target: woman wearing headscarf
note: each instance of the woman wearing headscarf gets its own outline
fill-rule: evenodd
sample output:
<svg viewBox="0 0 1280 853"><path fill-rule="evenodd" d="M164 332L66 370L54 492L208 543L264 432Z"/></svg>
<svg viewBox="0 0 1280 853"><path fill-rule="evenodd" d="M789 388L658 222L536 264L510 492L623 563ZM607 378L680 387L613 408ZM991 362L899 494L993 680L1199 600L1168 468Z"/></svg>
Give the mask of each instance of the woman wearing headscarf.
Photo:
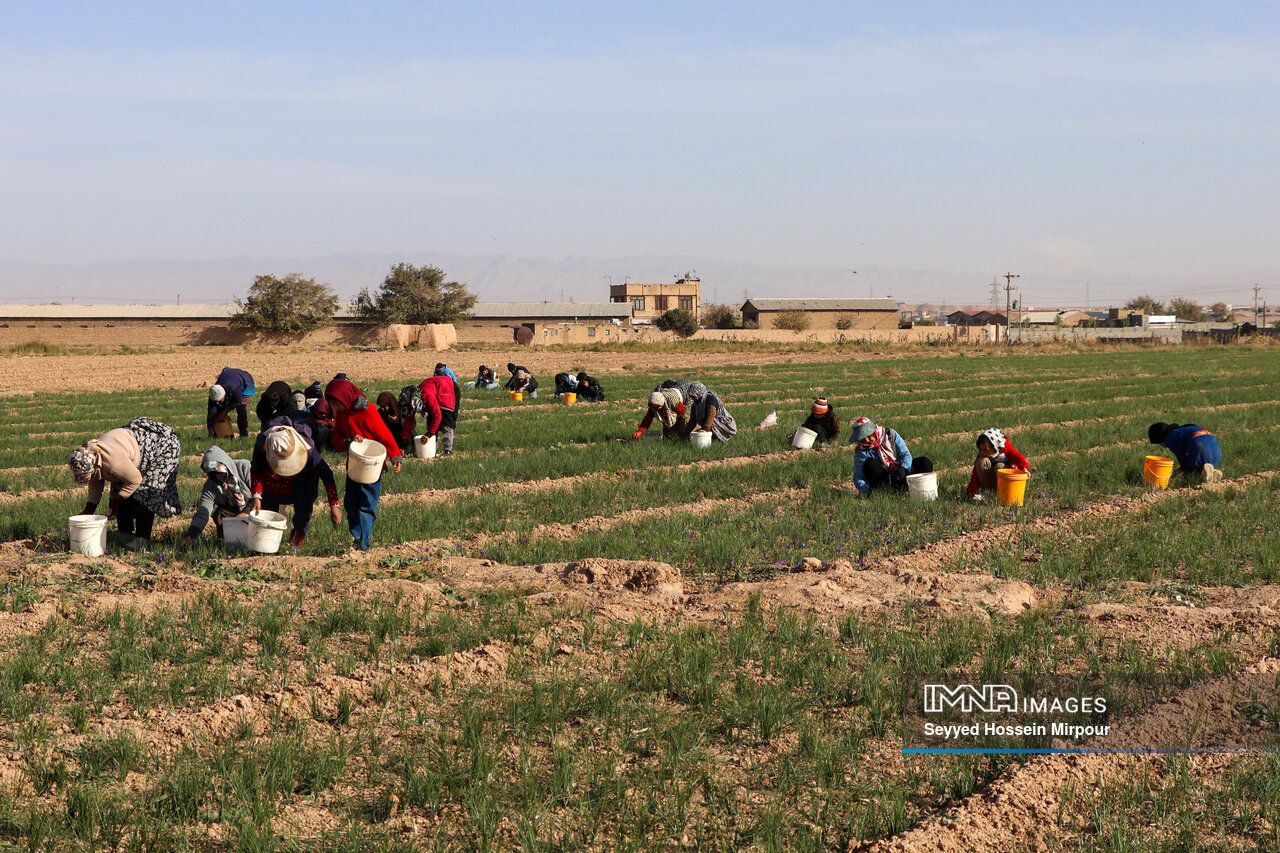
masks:
<svg viewBox="0 0 1280 853"><path fill-rule="evenodd" d="M402 450L406 449L412 444L415 419L404 415L397 395L393 392L385 391L379 394L376 404L379 414L388 430L393 436Z"/></svg>
<svg viewBox="0 0 1280 853"><path fill-rule="evenodd" d="M566 393L576 393L577 383L573 373L569 371L562 371L554 375L554 395L557 399L561 397Z"/></svg>
<svg viewBox="0 0 1280 853"><path fill-rule="evenodd" d="M278 380L271 383L263 394L258 403L255 410L263 430L273 420L283 415L295 415L296 411L293 399L293 391L288 383Z"/></svg>
<svg viewBox="0 0 1280 853"><path fill-rule="evenodd" d="M335 477L328 463L323 459L310 436L291 425L286 418L280 418L260 434L255 441L251 465L252 510L256 512L262 509L278 512L285 503L293 506L291 544L295 552L304 545L320 483L324 483L332 522L336 527L341 521Z"/></svg>
<svg viewBox="0 0 1280 853"><path fill-rule="evenodd" d="M466 386L480 390L496 390L499 386L494 370L485 365L481 365L478 370L476 379Z"/></svg>
<svg viewBox="0 0 1280 853"><path fill-rule="evenodd" d="M632 435L633 439L639 440L645 435L655 418L661 423L664 441L682 437L685 433L687 407L681 389L674 387L665 387L665 383L649 395L647 411L638 427Z"/></svg>
<svg viewBox="0 0 1280 853"><path fill-rule="evenodd" d="M363 392L344 376L339 376L330 381L325 390L325 396L335 412L335 424L330 442L335 449L344 450L355 439L362 438L381 442L386 449L387 463L397 473L401 468L402 453L394 437L386 428L376 410L371 408ZM346 511L354 549L364 551L369 549L381 491L381 479L371 484L359 483L348 477L344 487L344 507Z"/></svg>
<svg viewBox="0 0 1280 853"><path fill-rule="evenodd" d="M201 535L211 518L219 535L224 518L244 515L251 508L252 494L251 462L244 459L232 459L222 448L213 446L202 457L200 465L206 476L186 537L194 539Z"/></svg>
<svg viewBox="0 0 1280 853"><path fill-rule="evenodd" d="M441 362L436 364L432 375L447 375L457 386L458 382L458 378L455 372L445 363Z"/></svg>
<svg viewBox="0 0 1280 853"><path fill-rule="evenodd" d="M127 547L142 548L151 537L155 516L170 517L182 511L177 488L177 473L181 450L178 434L168 426L143 416L87 442L71 452L68 463L76 482L88 485L88 496L82 514L95 514L106 483L111 484L107 516L116 518L119 532L134 537Z"/></svg>
<svg viewBox="0 0 1280 853"><path fill-rule="evenodd" d="M839 418L833 406L827 398L823 397L815 400L806 419L802 424L802 428L811 430L817 434L816 442L820 447L836 440L839 435ZM788 438L789 442L794 439L794 431Z"/></svg>
<svg viewBox="0 0 1280 853"><path fill-rule="evenodd" d="M1163 446L1172 451L1178 461L1181 471L1186 474L1199 474L1208 484L1222 480L1222 451L1217 437L1209 430L1197 425L1158 422L1150 425L1148 435L1150 443Z"/></svg>
<svg viewBox="0 0 1280 853"><path fill-rule="evenodd" d="M229 415L232 410L236 411L237 425L240 438L248 438L248 423L247 398L256 394L252 375L247 371L226 365L209 388L208 395L209 399L206 424L208 435L213 438L216 433L216 423Z"/></svg>
<svg viewBox="0 0 1280 853"><path fill-rule="evenodd" d="M1026 457L1015 448L1010 439L1002 430L993 427L983 430L976 439L977 455L966 491L971 499L980 501L984 499L984 492L994 492L997 487L997 471L1002 468L1010 468L1024 472L1030 472L1030 466Z"/></svg>
<svg viewBox="0 0 1280 853"><path fill-rule="evenodd" d="M419 386L422 410L427 423L424 434L428 436L439 436L439 456L449 456L453 451L459 400L459 390L457 384L448 375L436 374L424 380Z"/></svg>
<svg viewBox="0 0 1280 853"><path fill-rule="evenodd" d="M605 393L598 379L583 372L579 372L576 377L576 389L577 399L581 402L602 402L605 398Z"/></svg>
<svg viewBox="0 0 1280 853"><path fill-rule="evenodd" d="M851 441L856 446L854 458L854 483L860 495L868 497L873 489L884 487L896 489L907 489L906 477L914 473L928 473L933 471L933 463L926 457L913 457L907 444L896 431L876 424L865 417L860 417L854 421Z"/></svg>
<svg viewBox="0 0 1280 853"><path fill-rule="evenodd" d="M521 391L531 398L537 398L538 383L525 366L508 363L507 367L510 377L506 385L508 391Z"/></svg>
<svg viewBox="0 0 1280 853"><path fill-rule="evenodd" d="M335 417L330 403L321 396L311 406L308 413L311 421L313 439L317 450L322 450L331 447L331 437L335 423Z"/></svg>
<svg viewBox="0 0 1280 853"><path fill-rule="evenodd" d="M686 392L689 420L685 427L686 436L696 431L711 431L714 438L727 443L737 432L736 422L719 397L700 382L692 382Z"/></svg>

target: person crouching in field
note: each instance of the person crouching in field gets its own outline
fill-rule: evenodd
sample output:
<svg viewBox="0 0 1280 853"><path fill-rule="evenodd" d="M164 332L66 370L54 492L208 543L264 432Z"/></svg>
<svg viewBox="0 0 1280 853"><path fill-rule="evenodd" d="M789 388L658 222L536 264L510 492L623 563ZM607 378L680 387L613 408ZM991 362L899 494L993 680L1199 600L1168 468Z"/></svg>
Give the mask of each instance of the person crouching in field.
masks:
<svg viewBox="0 0 1280 853"><path fill-rule="evenodd" d="M576 382L575 386L578 402L603 402L605 398L605 393L598 379L583 372L579 372L576 377Z"/></svg>
<svg viewBox="0 0 1280 853"><path fill-rule="evenodd" d="M686 436L698 431L710 431L717 440L728 442L737 432L736 422L719 396L705 387L702 383L694 382L689 385L686 395L688 401L689 419L685 427Z"/></svg>
<svg viewBox="0 0 1280 853"><path fill-rule="evenodd" d="M1173 452L1182 472L1188 474L1199 474L1207 484L1217 482L1224 476L1221 468L1222 452L1217 438L1210 430L1194 424L1181 425L1158 422L1149 426L1148 435L1150 443L1164 446Z"/></svg>
<svg viewBox="0 0 1280 853"><path fill-rule="evenodd" d="M222 522L224 518L244 515L249 511L252 499L252 477L250 460L232 459L222 448L213 446L201 458L200 468L206 475L206 480L201 490L196 509L186 534L187 539L195 539L202 534L211 518L214 523L216 532L221 535Z"/></svg>
<svg viewBox="0 0 1280 853"><path fill-rule="evenodd" d="M385 390L379 394L376 405L380 416L387 429L393 436L402 450L406 450L413 442L413 432L416 419L411 413L405 413L396 394Z"/></svg>
<svg viewBox="0 0 1280 853"><path fill-rule="evenodd" d="M419 385L422 409L427 422L425 433L428 437L438 435L438 454L442 456L452 455L458 414L459 391L457 384L448 375L438 374L427 378Z"/></svg>
<svg viewBox="0 0 1280 853"><path fill-rule="evenodd" d="M467 383L467 387L482 390L495 390L500 387L494 370L485 365L481 365L478 370L476 378L474 381Z"/></svg>
<svg viewBox="0 0 1280 853"><path fill-rule="evenodd" d="M817 446L822 447L838 438L840 429L838 416L833 406L827 398L817 398L812 405L810 412L805 421L801 424L801 428L808 429L817 434L816 442ZM794 440L795 431L787 439L789 443Z"/></svg>
<svg viewBox="0 0 1280 853"><path fill-rule="evenodd" d="M326 386L325 396L334 410L335 421L330 444L337 450L345 450L352 441L359 437L381 442L387 450L387 464L397 473L401 468L402 453L395 439L386 428L376 410L370 408L367 398L354 383L344 377L336 377ZM349 477L345 481L344 504L354 549L364 551L369 550L381 491L381 479L371 484L358 483Z"/></svg>
<svg viewBox="0 0 1280 853"><path fill-rule="evenodd" d="M537 398L538 383L526 367L512 363L508 363L507 367L510 377L506 385L508 391L519 391L531 398Z"/></svg>
<svg viewBox="0 0 1280 853"><path fill-rule="evenodd" d="M687 407L681 390L675 386L669 387L665 383L649 395L648 408L638 427L632 435L632 439L639 440L645 435L655 418L661 423L664 441L683 437L685 431Z"/></svg>
<svg viewBox="0 0 1280 853"><path fill-rule="evenodd" d="M265 430L256 438L251 465L253 512L261 510L278 511L286 502L293 507L292 531L290 541L294 551L301 549L305 541L320 483L324 483L332 522L336 527L341 521L335 477L330 467L307 436L291 425L280 423Z"/></svg>
<svg viewBox="0 0 1280 853"><path fill-rule="evenodd" d="M1030 466L1026 457L1015 448L1009 438L999 428L989 428L982 431L976 439L977 455L966 491L971 500L983 501L985 492L994 492L997 487L997 469L1009 468L1023 472L1030 472Z"/></svg>
<svg viewBox="0 0 1280 853"><path fill-rule="evenodd" d="M562 397L565 393L576 393L577 387L576 379L573 373L569 371L555 373L554 380L554 396L558 399Z"/></svg>
<svg viewBox="0 0 1280 853"><path fill-rule="evenodd" d="M140 417L85 443L71 452L68 463L76 483L88 485L88 496L82 514L95 514L106 483L112 484L107 516L116 519L119 533L133 537L125 546L130 549L143 549L151 538L155 516L170 517L182 512L177 486L177 475L181 449L177 432L168 426L145 417Z"/></svg>
<svg viewBox="0 0 1280 853"><path fill-rule="evenodd" d="M907 487L906 477L914 473L928 473L933 471L933 463L926 457L913 457L907 444L898 433L890 428L879 426L864 416L854 420L851 441L856 447L854 457L854 483L860 495L869 496L874 489L887 488L904 491Z"/></svg>
<svg viewBox="0 0 1280 853"><path fill-rule="evenodd" d="M209 437L214 437L221 431L225 434L219 437L231 438L230 426L228 422L223 430L219 429L219 422L229 419L232 410L236 412L237 426L240 438L248 438L248 421L247 398L255 394L254 379L247 371L227 366L223 368L208 392L207 431Z"/></svg>

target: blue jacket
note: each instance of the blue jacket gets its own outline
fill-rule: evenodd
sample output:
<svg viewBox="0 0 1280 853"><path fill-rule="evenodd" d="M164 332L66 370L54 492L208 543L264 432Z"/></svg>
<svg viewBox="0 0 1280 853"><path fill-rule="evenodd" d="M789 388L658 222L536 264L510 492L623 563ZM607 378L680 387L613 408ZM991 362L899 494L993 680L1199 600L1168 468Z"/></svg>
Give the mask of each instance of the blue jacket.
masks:
<svg viewBox="0 0 1280 853"><path fill-rule="evenodd" d="M209 401L207 417L207 429L213 431L214 422L226 412L246 404L245 398L254 394L255 390L253 377L246 371L228 366L223 368L214 382L225 390L225 397L219 402Z"/></svg>
<svg viewBox="0 0 1280 853"><path fill-rule="evenodd" d="M1216 445L1216 439L1211 432L1200 426L1188 423L1169 432L1162 444L1171 451L1177 459L1181 468L1186 471L1193 471L1199 469L1203 463L1201 456L1202 450L1199 444L1202 438L1212 439Z"/></svg>
<svg viewBox="0 0 1280 853"><path fill-rule="evenodd" d="M856 447L854 459L854 483L859 492L868 493L871 488L863 476L864 466L867 461L878 458L880 454L876 448L870 448ZM891 429L886 429L887 437L893 441L898 461L901 467L910 470L912 466L912 456L906 443L897 432Z"/></svg>

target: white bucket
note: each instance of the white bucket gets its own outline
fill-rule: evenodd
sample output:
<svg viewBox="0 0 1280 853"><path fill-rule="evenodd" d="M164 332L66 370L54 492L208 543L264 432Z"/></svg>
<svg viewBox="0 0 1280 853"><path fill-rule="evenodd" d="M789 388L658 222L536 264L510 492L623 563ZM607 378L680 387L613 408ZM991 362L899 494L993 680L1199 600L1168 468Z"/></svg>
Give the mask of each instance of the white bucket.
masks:
<svg viewBox="0 0 1280 853"><path fill-rule="evenodd" d="M932 501L936 500L938 496L937 472L913 474L907 477L907 483L909 492L912 497L923 500Z"/></svg>
<svg viewBox="0 0 1280 853"><path fill-rule="evenodd" d="M264 554L276 554L279 550L284 532L287 526L287 519L282 513L265 510L261 510L255 513L251 513L248 519L249 527L247 546L250 550Z"/></svg>
<svg viewBox="0 0 1280 853"><path fill-rule="evenodd" d="M69 517L68 524L70 552L91 557L99 557L105 555L107 540L107 516L91 514L89 515L76 515Z"/></svg>
<svg viewBox="0 0 1280 853"><path fill-rule="evenodd" d="M817 432L800 426L795 432L792 441L792 447L798 449L809 449L813 447L817 438Z"/></svg>
<svg viewBox="0 0 1280 853"><path fill-rule="evenodd" d="M379 442L366 439L358 439L350 443L347 464L347 476L354 481L364 484L373 484L379 480L387 455L386 448Z"/></svg>
<svg viewBox="0 0 1280 853"><path fill-rule="evenodd" d="M428 437L423 435L414 437L414 454L417 459L424 460L428 460L432 459L436 456L437 448L437 436L432 436Z"/></svg>
<svg viewBox="0 0 1280 853"><path fill-rule="evenodd" d="M229 517L222 520L222 537L224 546L227 550L246 549L249 545L251 531L249 517Z"/></svg>
<svg viewBox="0 0 1280 853"><path fill-rule="evenodd" d="M709 431L696 431L690 434L690 441L696 447L705 449L711 446L713 437L713 433Z"/></svg>

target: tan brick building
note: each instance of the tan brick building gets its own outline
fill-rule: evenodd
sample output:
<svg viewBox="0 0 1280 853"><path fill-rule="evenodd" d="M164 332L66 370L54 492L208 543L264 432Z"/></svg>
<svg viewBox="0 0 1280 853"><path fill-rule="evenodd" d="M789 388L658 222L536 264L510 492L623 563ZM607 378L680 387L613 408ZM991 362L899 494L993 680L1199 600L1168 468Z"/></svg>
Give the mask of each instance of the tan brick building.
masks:
<svg viewBox="0 0 1280 853"><path fill-rule="evenodd" d="M800 312L809 320L809 329L897 329L899 325L899 307L893 300L885 298L835 298L789 299L753 298L743 304L742 313L744 323L750 323L761 329L775 329L777 317L785 312Z"/></svg>
<svg viewBox="0 0 1280 853"><path fill-rule="evenodd" d="M610 301L614 303L630 303L633 321L648 322L655 320L668 310L679 309L690 312L696 319L701 313L700 280L693 272L689 272L670 283L629 282L610 286Z"/></svg>

